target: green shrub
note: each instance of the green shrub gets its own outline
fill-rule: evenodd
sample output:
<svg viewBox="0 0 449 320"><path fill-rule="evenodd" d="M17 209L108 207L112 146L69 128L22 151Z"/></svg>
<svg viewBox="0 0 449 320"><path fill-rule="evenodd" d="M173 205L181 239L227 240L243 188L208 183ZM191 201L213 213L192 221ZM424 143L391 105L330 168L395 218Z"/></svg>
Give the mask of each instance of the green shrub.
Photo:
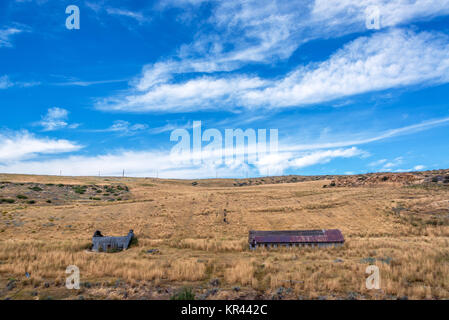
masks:
<svg viewBox="0 0 449 320"><path fill-rule="evenodd" d="M0 203L13 203L16 201L13 199L5 198L7 199L2 198L4 199L0 199Z"/></svg>
<svg viewBox="0 0 449 320"><path fill-rule="evenodd" d="M20 194L16 196L18 199L28 199L28 197L24 195L20 195Z"/></svg>
<svg viewBox="0 0 449 320"><path fill-rule="evenodd" d="M34 191L39 192L43 190L43 189L37 186L33 186L35 187L30 187L29 189Z"/></svg>
<svg viewBox="0 0 449 320"><path fill-rule="evenodd" d="M86 191L86 187L82 186L73 186L72 189L73 189L75 193L82 194L84 194Z"/></svg>
<svg viewBox="0 0 449 320"><path fill-rule="evenodd" d="M193 300L195 299L195 295L190 287L185 287L180 290L180 291L176 293L171 296L170 300Z"/></svg>
<svg viewBox="0 0 449 320"><path fill-rule="evenodd" d="M133 246L137 246L138 245L138 241L137 237L134 236L131 241L129 245L129 247Z"/></svg>

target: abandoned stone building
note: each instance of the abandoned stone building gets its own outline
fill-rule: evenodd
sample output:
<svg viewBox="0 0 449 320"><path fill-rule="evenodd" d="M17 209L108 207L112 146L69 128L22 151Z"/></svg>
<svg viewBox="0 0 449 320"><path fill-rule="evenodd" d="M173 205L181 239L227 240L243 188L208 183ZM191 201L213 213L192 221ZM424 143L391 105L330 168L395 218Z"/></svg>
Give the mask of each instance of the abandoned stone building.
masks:
<svg viewBox="0 0 449 320"><path fill-rule="evenodd" d="M97 252L101 251L105 252L112 251L127 250L134 236L133 230L130 230L127 236L111 237L106 237L102 235L100 231L96 230L94 234L92 240L92 250Z"/></svg>

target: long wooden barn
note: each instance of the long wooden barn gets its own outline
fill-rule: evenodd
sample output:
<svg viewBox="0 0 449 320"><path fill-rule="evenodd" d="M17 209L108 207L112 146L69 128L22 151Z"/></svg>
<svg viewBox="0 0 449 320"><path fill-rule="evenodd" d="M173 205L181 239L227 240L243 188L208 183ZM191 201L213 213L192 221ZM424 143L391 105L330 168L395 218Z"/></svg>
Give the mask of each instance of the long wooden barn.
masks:
<svg viewBox="0 0 449 320"><path fill-rule="evenodd" d="M249 245L250 249L254 249L261 247L273 248L282 246L287 247L301 247L305 246L316 247L342 246L345 240L340 230L336 229L324 229L320 230L299 230L277 231L255 231L253 230L249 231Z"/></svg>

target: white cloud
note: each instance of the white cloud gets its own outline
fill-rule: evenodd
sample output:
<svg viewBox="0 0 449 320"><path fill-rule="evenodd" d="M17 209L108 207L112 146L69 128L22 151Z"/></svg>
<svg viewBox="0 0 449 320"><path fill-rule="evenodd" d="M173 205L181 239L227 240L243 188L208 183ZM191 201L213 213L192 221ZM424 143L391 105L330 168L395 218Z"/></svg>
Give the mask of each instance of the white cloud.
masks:
<svg viewBox="0 0 449 320"><path fill-rule="evenodd" d="M50 85L63 86L76 86L85 87L95 85L107 84L114 83L126 82L129 80L125 79L111 79L109 80L102 80L92 81L74 80L65 82L51 83L50 84Z"/></svg>
<svg viewBox="0 0 449 320"><path fill-rule="evenodd" d="M247 75L223 76L204 76L177 83L165 83L170 76L166 65L158 65L156 73L145 71L136 89L123 96L108 98L98 102L95 107L104 110L135 112L153 112L157 111L174 112L185 112L206 109L218 109L227 108L231 111L237 107L256 108L262 107L271 108L301 106L328 101L362 93L425 83L427 85L449 81L449 38L445 35L425 32L417 33L401 30L390 30L391 31L377 33L370 37L361 37L351 42L331 56L328 60L316 65L298 68L283 78L273 80Z"/></svg>
<svg viewBox="0 0 449 320"><path fill-rule="evenodd" d="M111 15L115 15L122 16L134 19L140 23L144 22L146 20L145 16L141 13L139 12L135 12L128 10L116 8L106 8L106 12Z"/></svg>
<svg viewBox="0 0 449 320"><path fill-rule="evenodd" d="M10 39L12 36L20 33L25 31L15 27L10 27L8 28L0 29L0 48L3 47L11 47L12 45Z"/></svg>
<svg viewBox="0 0 449 320"><path fill-rule="evenodd" d="M122 120L117 120L113 122L113 123L109 128L105 129L93 130L95 132L115 132L120 134L121 135L133 135L139 132L144 131L148 129L148 125L146 124L131 124L130 122Z"/></svg>
<svg viewBox="0 0 449 320"><path fill-rule="evenodd" d="M137 94L119 98L107 99L99 102L96 106L101 110L138 112L147 111L164 111L168 112L179 111L192 111L201 109L201 106L218 109L235 102L239 95L248 90L261 86L264 82L257 78L248 78L244 77L226 78L217 79L208 77L202 77L179 84L163 84L155 87L143 94Z"/></svg>
<svg viewBox="0 0 449 320"><path fill-rule="evenodd" d="M66 121L68 117L68 111L64 109L60 108L50 108L47 113L42 119L39 123L40 125L44 127L44 131L50 131L60 129L65 127L69 124Z"/></svg>
<svg viewBox="0 0 449 320"><path fill-rule="evenodd" d="M11 81L10 81L8 76L6 75L0 77L0 89L6 89L14 85L13 84Z"/></svg>
<svg viewBox="0 0 449 320"><path fill-rule="evenodd" d="M71 124L67 123L68 115L68 111L65 109L56 107L48 109L47 114L43 116L41 121L36 124L42 126L44 131L52 131L61 129L66 128L72 129L77 128L80 124Z"/></svg>
<svg viewBox="0 0 449 320"><path fill-rule="evenodd" d="M379 159L381 160L374 161L370 163L369 162L369 166L378 166L382 165L388 161L387 159Z"/></svg>
<svg viewBox="0 0 449 320"><path fill-rule="evenodd" d="M153 128L149 131L154 134L158 134L172 131L176 129L188 129L192 127L192 123L190 121L186 123L181 125L180 125L173 123L167 123L166 125L158 127Z"/></svg>
<svg viewBox="0 0 449 320"><path fill-rule="evenodd" d="M417 165L412 168L406 169L402 168L396 169L382 169L379 171L396 172L406 172L421 171L425 169L427 167L423 165Z"/></svg>
<svg viewBox="0 0 449 320"><path fill-rule="evenodd" d="M302 156L291 161L291 165L296 168L301 168L309 166L316 164L328 163L330 161L335 158L348 158L362 155L364 153L355 147L347 149L340 149L319 151L313 152L309 154Z"/></svg>
<svg viewBox="0 0 449 320"><path fill-rule="evenodd" d="M4 76L0 76L0 89L6 89L12 87L21 87L23 88L35 86L41 84L38 82L32 81L28 82L12 81L11 80L8 75L2 75Z"/></svg>
<svg viewBox="0 0 449 320"><path fill-rule="evenodd" d="M11 133L0 133L0 141L2 141L0 148L0 163L5 163L32 158L40 154L53 154L77 151L83 147L67 140L59 139L58 140L47 138L38 138L26 131Z"/></svg>
<svg viewBox="0 0 449 320"><path fill-rule="evenodd" d="M326 61L313 68L294 71L284 79L267 88L260 90L248 91L244 98L249 106L254 106L267 104L272 107L294 106L321 102L372 91L381 90L424 83L429 84L449 81L449 40L446 35L423 32L417 34L410 31L392 30L384 33L378 33L371 37L363 37L355 40L334 54Z"/></svg>
<svg viewBox="0 0 449 320"><path fill-rule="evenodd" d="M417 165L410 169L397 168L400 166L405 163L404 162L404 158L401 156L390 161L386 159L384 159L370 163L369 165L372 166L379 166L381 167L375 171L382 172L404 172L417 171L421 171L423 170L427 167L423 165Z"/></svg>
<svg viewBox="0 0 449 320"><path fill-rule="evenodd" d="M388 171L392 170L392 168L396 167L402 164L403 162L403 157L398 157L393 160L385 163L384 163L382 168L380 169L383 171Z"/></svg>
<svg viewBox="0 0 449 320"><path fill-rule="evenodd" d="M378 7L381 17L381 27L389 27L398 25L408 22L431 18L449 13L449 0L368 0L364 1L340 0L329 1L325 0L308 1L300 0L287 1L277 0L230 0L226 1L207 1L212 5L211 15L204 23L208 24L207 32L199 32L196 36L194 42L180 47L179 56L189 64L193 62L200 64L206 63L214 66L211 70L224 70L239 68L242 63L253 62L273 63L276 59L284 59L289 57L300 45L313 39L335 37L350 33L365 31L366 9L372 6ZM160 8L174 7L178 6L186 10L196 10L195 6L200 5L206 1L187 1L162 1ZM233 48L228 51L224 48Z"/></svg>
<svg viewBox="0 0 449 320"><path fill-rule="evenodd" d="M327 163L337 158L345 159L355 157L364 158L370 154L354 146L387 139L394 136L413 133L418 131L432 128L449 122L449 118L443 118L401 128L389 130L365 139L347 139L337 142L320 142L302 145L297 143L297 139L290 141L280 141L278 153L262 155L252 166L236 161L226 164L219 164L217 160L222 159L222 152L204 152L200 154L191 154L194 159L203 158L204 165L195 165L185 162L186 158L182 155L172 153L168 150L131 151L127 150L116 151L109 154L88 156L73 156L49 160L17 161L39 152L34 150L21 152L17 155L4 156L8 151L14 154L16 145L30 146L36 144L14 139L0 150L0 161L2 156L11 160L17 159L0 166L0 172L46 174L57 174L61 169L65 175L97 175L99 170L103 175L121 175L123 168L129 176L157 176L167 178L202 178L215 177L216 173L220 177L244 177L248 171L252 175L282 174L288 168L299 169L318 164ZM383 159L371 164L388 165L384 169L390 171L403 162L402 156L390 161ZM236 155L258 149L249 147L235 150ZM71 143L67 146L67 152L81 147ZM64 152L63 142L55 152ZM44 148L40 148L40 153L45 153ZM422 169L418 165L415 170ZM65 144L70 143L64 140Z"/></svg>
<svg viewBox="0 0 449 320"><path fill-rule="evenodd" d="M358 133L353 135L357 138L352 138L351 136L339 137L331 141L317 141L307 144L302 144L291 142L298 139L295 137L283 143L291 148L284 151L294 151L311 150L335 148L339 148L351 146L361 145L384 140L393 137L416 133L422 131L431 129L440 126L449 124L449 117L436 119L425 121L420 123L376 133L374 134ZM387 161L382 161L383 163Z"/></svg>
<svg viewBox="0 0 449 320"><path fill-rule="evenodd" d="M271 174L281 175L288 168L299 169L319 164L324 164L329 162L336 158L342 158L363 157L366 153L366 152L355 147L344 149L339 149L323 150L308 152L301 152L281 151L284 150L291 150L295 149L295 146L284 146L280 152L272 154L268 154L262 157L257 161L256 166L260 174L266 175Z"/></svg>
<svg viewBox="0 0 449 320"><path fill-rule="evenodd" d="M416 20L427 19L437 16L445 15L449 13L449 0L443 0L366 0L362 1L342 0L335 0L331 1L321 0L316 0L311 13L311 21L320 22L324 30L340 25L352 26L358 28L364 24L366 19L365 12L367 8L374 6L378 8L380 15L381 27L390 27Z"/></svg>
<svg viewBox="0 0 449 320"><path fill-rule="evenodd" d="M162 1L157 5L161 10L173 7L182 7L182 14L208 1L211 5L211 15L208 19L194 22L200 25L207 25L206 33L200 29L192 43L181 45L177 55L144 67L141 77L135 81L135 87L129 95L115 97L101 102L96 106L103 109L111 106L113 110L130 111L192 111L192 103L197 103L196 109L209 109L217 107L217 102L255 107L266 105L272 107L301 105L326 101L349 95L416 83L428 80L436 80L448 70L438 70L435 76L429 75L429 69L438 63L438 58L447 59L447 40L425 34L416 35L398 32L377 37L360 39L323 64L295 70L282 81L272 81L264 86L260 84L265 81L248 74L192 79L183 83L171 83L176 74L230 72L252 63L265 63L274 64L278 61L286 59L303 44L314 39L336 37L351 33L365 31L365 10L373 5L379 7L382 27L392 27L412 21L418 21L449 13L449 0L394 0L371 0L355 2L347 0L287 1L265 0L251 0L242 2L238 0L218 1L183 0L179 1ZM257 90L241 89L237 92L223 92L223 97L187 98L187 106L182 106L185 99L179 91L200 89L224 81L232 81L236 79L246 79L254 82ZM425 57L424 64L414 72L413 67L421 49L426 49L428 44L437 46L424 51ZM436 49L439 56L432 57L431 49ZM413 41L418 41L419 48L413 48ZM399 60L404 52L404 62ZM346 77L339 82L338 76ZM425 72L422 77L418 72ZM384 45L377 51L379 45Z"/></svg>
<svg viewBox="0 0 449 320"><path fill-rule="evenodd" d="M121 120L118 120L114 122L114 123L110 128L111 131L136 131L143 130L149 127L145 124L137 124L131 125L129 122Z"/></svg>
<svg viewBox="0 0 449 320"><path fill-rule="evenodd" d="M203 153L202 156L205 161L203 164L195 165L191 163L186 163L182 155L173 154L169 151L121 151L109 154L92 156L72 156L63 158L39 161L19 161L0 166L0 172L14 173L57 174L60 170L66 175L97 175L99 171L104 175L121 175L123 168L128 176L153 176L157 175L161 178L207 178L214 177L217 173L222 177L235 177L249 172L253 175L282 174L283 170L290 168L302 168L320 163L326 163L337 157L346 158L360 156L364 152L356 148L319 151L306 154L281 153L277 155L268 155L262 158L260 162L251 167L244 163L235 162L227 164L215 165L215 161L219 159L217 154ZM200 156L193 153L192 157Z"/></svg>

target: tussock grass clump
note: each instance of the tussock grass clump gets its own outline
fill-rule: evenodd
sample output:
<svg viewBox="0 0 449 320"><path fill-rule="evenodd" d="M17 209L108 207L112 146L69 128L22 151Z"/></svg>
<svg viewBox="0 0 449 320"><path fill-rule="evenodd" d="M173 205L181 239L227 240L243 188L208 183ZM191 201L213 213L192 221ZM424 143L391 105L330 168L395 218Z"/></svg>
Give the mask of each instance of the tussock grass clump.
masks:
<svg viewBox="0 0 449 320"><path fill-rule="evenodd" d="M187 260L178 260L171 263L168 272L168 278L171 280L192 281L196 281L205 279L206 275L206 267L204 263L199 263L194 259Z"/></svg>
<svg viewBox="0 0 449 320"><path fill-rule="evenodd" d="M254 277L255 273L255 269L254 265L252 261L239 261L231 267L225 270L224 277L227 283L234 284L247 285L251 285L252 283L258 281Z"/></svg>
<svg viewBox="0 0 449 320"><path fill-rule="evenodd" d="M215 252L225 252L229 251L240 252L245 250L248 246L246 239L238 240L228 240L206 239L183 239L179 241L173 241L172 244L173 247L182 248L186 248L195 250L199 250Z"/></svg>

